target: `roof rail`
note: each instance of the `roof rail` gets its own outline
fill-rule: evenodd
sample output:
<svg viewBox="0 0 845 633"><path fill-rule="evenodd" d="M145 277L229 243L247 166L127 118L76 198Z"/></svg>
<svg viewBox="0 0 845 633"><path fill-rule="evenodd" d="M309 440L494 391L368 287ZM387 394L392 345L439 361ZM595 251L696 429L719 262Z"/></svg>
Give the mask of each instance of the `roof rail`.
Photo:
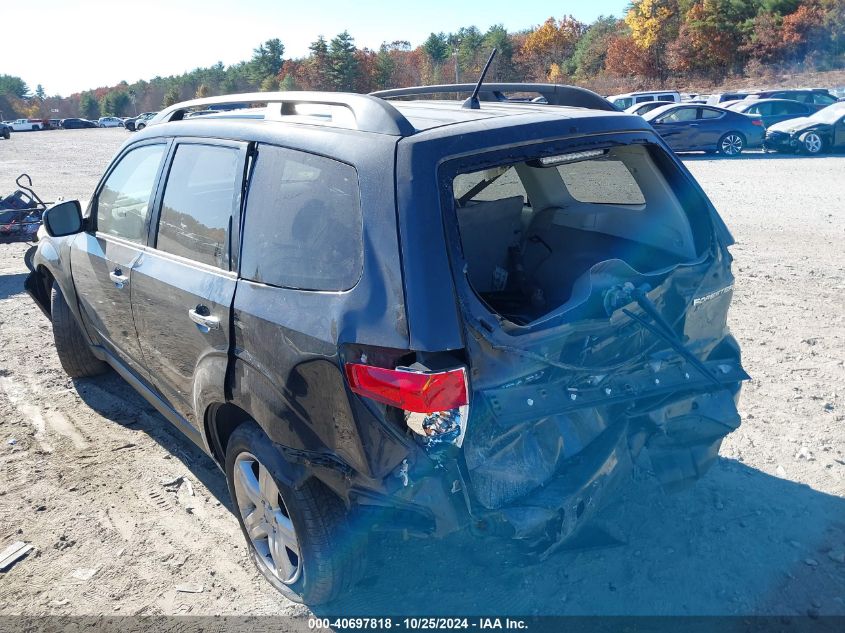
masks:
<svg viewBox="0 0 845 633"><path fill-rule="evenodd" d="M545 99L547 104L552 105L581 107L600 110L619 111L616 107L599 95L589 90L574 86L554 84L532 83L484 83L478 95L481 101L491 101L506 102L514 100L507 97L505 93L520 92L537 93ZM456 93L466 92L471 93L475 88L475 84L447 84L443 85L421 86L376 91L369 94L373 96L388 99L407 96Z"/></svg>
<svg viewBox="0 0 845 633"><path fill-rule="evenodd" d="M191 109L216 105L239 106L247 107L253 104L267 104L265 120L281 120L282 116L301 114L296 111L296 106L302 104L331 106L347 108L351 112L358 130L396 136L410 136L416 131L409 121L394 107L385 101L368 95L346 93L324 92L290 91L286 92L264 92L223 95L186 101L167 107L150 120L147 125L182 120Z"/></svg>

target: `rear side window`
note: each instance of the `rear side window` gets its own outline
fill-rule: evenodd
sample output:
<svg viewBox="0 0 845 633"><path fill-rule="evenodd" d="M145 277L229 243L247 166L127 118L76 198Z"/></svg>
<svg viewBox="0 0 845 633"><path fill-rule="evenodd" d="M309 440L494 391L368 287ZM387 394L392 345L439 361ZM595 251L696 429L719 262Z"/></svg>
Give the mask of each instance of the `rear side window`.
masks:
<svg viewBox="0 0 845 633"><path fill-rule="evenodd" d="M165 144L143 146L130 151L122 157L105 181L98 195L96 217L98 231L135 242L141 243L146 241L149 206L155 186L157 173L165 150Z"/></svg>
<svg viewBox="0 0 845 633"><path fill-rule="evenodd" d="M159 223L156 247L160 250L224 269L228 269L228 236L233 207L236 200L240 155L236 148L220 146L193 144L180 144L176 150L166 184Z"/></svg>
<svg viewBox="0 0 845 633"><path fill-rule="evenodd" d="M723 112L718 111L705 108L701 108L700 111L701 112L700 117L702 119L712 119L719 118L723 116Z"/></svg>
<svg viewBox="0 0 845 633"><path fill-rule="evenodd" d="M321 291L341 291L351 289L360 278L363 262L362 219L357 174L353 167L331 159L293 150L265 145L259 148L248 195L243 232L243 247L241 255L241 276L247 279L280 287Z"/></svg>
<svg viewBox="0 0 845 633"><path fill-rule="evenodd" d="M653 96L639 96L635 98L635 102L638 103L653 101L655 100Z"/></svg>
<svg viewBox="0 0 845 633"><path fill-rule="evenodd" d="M696 119L697 108L678 108L662 118L662 122L669 123L673 123L691 121Z"/></svg>
<svg viewBox="0 0 845 633"><path fill-rule="evenodd" d="M659 95L658 100L663 101L675 101L675 99L674 95L670 94L666 94L662 95Z"/></svg>

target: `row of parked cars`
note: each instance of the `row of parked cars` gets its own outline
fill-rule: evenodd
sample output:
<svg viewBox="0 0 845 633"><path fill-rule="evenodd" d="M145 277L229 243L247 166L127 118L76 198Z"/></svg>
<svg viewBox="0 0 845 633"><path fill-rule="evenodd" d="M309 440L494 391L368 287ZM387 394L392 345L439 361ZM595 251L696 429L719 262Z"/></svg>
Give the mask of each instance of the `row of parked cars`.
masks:
<svg viewBox="0 0 845 633"><path fill-rule="evenodd" d="M46 119L24 118L0 122L0 138L10 139L11 132L26 131L34 131L56 129L74 129L124 127L131 131L143 129L147 121L158 112L146 112L134 117L121 117L111 116L101 117L96 121L75 117L60 119Z"/></svg>
<svg viewBox="0 0 845 633"><path fill-rule="evenodd" d="M607 97L614 105L630 113L640 115L650 123L675 151L694 151L719 152L728 156L739 155L743 150L762 147L766 150L801 152L812 154L845 147L845 103L824 89L783 90L724 93L709 95L683 95L674 91L628 93Z"/></svg>

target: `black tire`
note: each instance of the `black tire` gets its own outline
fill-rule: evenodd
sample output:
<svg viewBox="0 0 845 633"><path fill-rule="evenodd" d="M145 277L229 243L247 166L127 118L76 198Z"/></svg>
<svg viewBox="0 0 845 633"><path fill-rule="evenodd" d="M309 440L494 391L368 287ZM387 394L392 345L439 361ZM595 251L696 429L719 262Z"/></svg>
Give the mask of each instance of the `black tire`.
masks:
<svg viewBox="0 0 845 633"><path fill-rule="evenodd" d="M738 132L728 132L720 138L717 145L719 153L726 156L738 156L743 150L745 148L746 142L744 135ZM727 143L728 139L736 139L736 142Z"/></svg>
<svg viewBox="0 0 845 633"><path fill-rule="evenodd" d="M318 480L311 478L296 489L287 485L283 475L291 469L268 437L255 422L246 422L238 427L229 438L226 451L225 473L235 512L254 562L261 573L274 587L291 600L313 605L329 602L355 583L363 573L366 532L356 533L350 528L347 511L340 499ZM253 456L272 476L295 531L300 553L298 558L299 572L295 580L287 584L274 575L254 545L247 531L241 511L235 485L235 466L239 456ZM251 505L246 498L244 504Z"/></svg>
<svg viewBox="0 0 845 633"><path fill-rule="evenodd" d="M140 123L142 124L137 124L135 127L135 131L140 131L144 129L145 125L146 124Z"/></svg>
<svg viewBox="0 0 845 633"><path fill-rule="evenodd" d="M11 135L8 129L4 129L2 134L3 138L7 140L9 140Z"/></svg>
<svg viewBox="0 0 845 633"><path fill-rule="evenodd" d="M90 377L104 373L108 369L108 365L94 356L87 341L58 286L54 283L51 295L51 317L56 350L63 369L71 378Z"/></svg>

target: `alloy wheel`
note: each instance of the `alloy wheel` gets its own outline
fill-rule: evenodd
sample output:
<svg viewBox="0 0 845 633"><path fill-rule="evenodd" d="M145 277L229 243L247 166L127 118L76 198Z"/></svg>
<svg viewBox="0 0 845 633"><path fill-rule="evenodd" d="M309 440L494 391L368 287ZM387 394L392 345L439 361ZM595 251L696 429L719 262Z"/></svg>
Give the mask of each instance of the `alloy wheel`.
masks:
<svg viewBox="0 0 845 633"><path fill-rule="evenodd" d="M277 486L268 469L252 454L245 452L236 457L233 476L236 500L250 543L257 555L259 562L264 565L271 574L284 584L294 584L299 578L302 566L300 546L290 514Z"/></svg>
<svg viewBox="0 0 845 633"><path fill-rule="evenodd" d="M812 154L816 154L820 152L823 144L821 139L818 134L814 133L809 133L804 140L804 145L807 152Z"/></svg>
<svg viewBox="0 0 845 633"><path fill-rule="evenodd" d="M720 149L723 154L730 156L734 156L740 154L743 148L743 142L742 137L734 133L729 133L723 138L720 144Z"/></svg>

